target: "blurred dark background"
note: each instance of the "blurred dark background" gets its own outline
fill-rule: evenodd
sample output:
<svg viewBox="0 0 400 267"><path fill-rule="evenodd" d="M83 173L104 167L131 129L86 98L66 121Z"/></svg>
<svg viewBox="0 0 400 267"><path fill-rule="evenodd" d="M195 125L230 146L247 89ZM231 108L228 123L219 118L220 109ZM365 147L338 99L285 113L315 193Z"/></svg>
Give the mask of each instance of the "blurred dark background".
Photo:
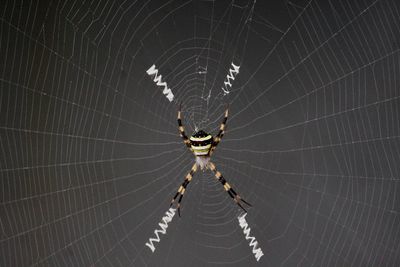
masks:
<svg viewBox="0 0 400 267"><path fill-rule="evenodd" d="M399 48L399 2L394 0L324 1L175 0L167 1L21 1L0 1L0 266L393 266L400 266L400 195ZM182 217L175 216L153 254L145 245L168 208L170 201L193 163L193 157L179 137L176 120L178 103L182 103L186 133L191 134L197 127L216 135L226 104L231 108L227 131L212 160L235 190L253 205L246 218L265 255L256 261L236 219L241 211L209 171L196 173L182 200ZM173 92L176 99L170 103L146 72L154 63ZM229 94L224 96L221 88L232 63L241 66Z"/></svg>

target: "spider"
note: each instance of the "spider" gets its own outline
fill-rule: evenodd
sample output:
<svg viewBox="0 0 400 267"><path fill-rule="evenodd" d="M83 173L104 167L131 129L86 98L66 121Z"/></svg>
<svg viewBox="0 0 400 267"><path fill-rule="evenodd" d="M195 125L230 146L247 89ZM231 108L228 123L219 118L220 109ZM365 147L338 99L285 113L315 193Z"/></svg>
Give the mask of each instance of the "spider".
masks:
<svg viewBox="0 0 400 267"><path fill-rule="evenodd" d="M189 138L186 136L184 128L182 124L181 105L179 107L177 119L180 135L187 146L195 156L195 162L190 171L176 193L171 202L170 207L173 205L178 196L179 196L177 207L179 216L180 216L180 204L187 186L192 179L193 175L199 167L202 171L208 169L214 172L216 178L223 186L225 190L236 203L241 208L247 213L246 209L241 205L241 201L251 207L252 205L240 197L227 182L221 173L216 168L215 164L210 161L210 158L216 147L220 142L225 132L227 117L228 119L228 106L227 106L224 114L224 118L220 126L219 132L215 137L201 130L197 131Z"/></svg>

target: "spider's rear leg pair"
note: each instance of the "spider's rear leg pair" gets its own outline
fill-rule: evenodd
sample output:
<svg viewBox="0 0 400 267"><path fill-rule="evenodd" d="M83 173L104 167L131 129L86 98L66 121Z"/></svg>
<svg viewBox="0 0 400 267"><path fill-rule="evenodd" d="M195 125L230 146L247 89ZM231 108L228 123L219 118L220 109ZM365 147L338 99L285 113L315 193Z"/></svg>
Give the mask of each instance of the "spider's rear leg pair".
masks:
<svg viewBox="0 0 400 267"><path fill-rule="evenodd" d="M236 203L239 207L243 209L243 211L247 213L247 210L241 205L241 201L251 207L252 205L240 197L227 182L221 173L216 169L215 165L211 162L209 162L208 166L210 170L214 172L215 176L218 180L223 185L225 190L231 197ZM180 215L180 204L187 186L191 180L193 176L193 175L197 170L197 164L194 164L191 170L187 175L184 181L179 188L172 200L170 205L171 207L179 195L179 197L177 206L178 212L179 217Z"/></svg>

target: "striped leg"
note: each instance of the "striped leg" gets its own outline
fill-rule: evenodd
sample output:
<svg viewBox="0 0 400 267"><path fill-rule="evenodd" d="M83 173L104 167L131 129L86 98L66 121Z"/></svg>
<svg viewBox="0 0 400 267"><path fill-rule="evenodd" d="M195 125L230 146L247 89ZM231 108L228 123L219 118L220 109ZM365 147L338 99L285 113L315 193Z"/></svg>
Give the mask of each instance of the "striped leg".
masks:
<svg viewBox="0 0 400 267"><path fill-rule="evenodd" d="M216 165L211 162L209 164L209 168L213 171L216 177L221 183L224 187L225 191L229 194L238 205L239 206L247 213L246 209L241 205L241 201L251 207L252 205L240 197L232 188L226 181L222 174L218 171L217 170L215 166Z"/></svg>
<svg viewBox="0 0 400 267"><path fill-rule="evenodd" d="M179 107L177 120L179 128L178 127L181 137L183 138L184 142L185 143L187 147L191 149L191 146L189 138L186 136L184 128L182 124L181 108L181 104L180 103Z"/></svg>
<svg viewBox="0 0 400 267"><path fill-rule="evenodd" d="M179 188L177 192L173 198L171 202L170 207L172 206L179 194L179 197L180 195L177 206L179 216L180 218L180 203L182 199L187 186L191 180L193 176L193 175L197 170L197 164L194 164L192 167L191 171L188 173L184 181Z"/></svg>
<svg viewBox="0 0 400 267"><path fill-rule="evenodd" d="M228 117L228 105L225 111L223 120L220 126L219 132L218 133L214 139L212 144L211 153L212 153L221 140L225 132L227 119Z"/></svg>

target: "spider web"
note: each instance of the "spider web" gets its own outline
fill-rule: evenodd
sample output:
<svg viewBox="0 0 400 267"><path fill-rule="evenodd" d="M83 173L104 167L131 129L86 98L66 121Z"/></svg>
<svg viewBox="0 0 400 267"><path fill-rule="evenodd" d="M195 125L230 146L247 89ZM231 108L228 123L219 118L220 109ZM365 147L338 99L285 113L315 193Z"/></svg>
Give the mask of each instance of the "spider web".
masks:
<svg viewBox="0 0 400 267"><path fill-rule="evenodd" d="M0 266L190 266L399 266L400 262L399 107L400 37L399 4L396 0L324 1L295 0L291 1L172 1L1 1L0 36L0 113L0 184ZM193 158L179 137L176 120L177 103L182 103L186 131L190 134L197 128L216 134L226 103L230 105L227 133L211 159L235 190L253 205L246 218L264 253L261 261L257 263L237 221L240 210L210 172L197 172L188 187L182 205L182 219L176 216L153 253L144 245L154 233L173 196L193 163ZM175 101L170 103L146 72L154 63L174 93ZM232 63L241 67L227 96L221 88Z"/></svg>

